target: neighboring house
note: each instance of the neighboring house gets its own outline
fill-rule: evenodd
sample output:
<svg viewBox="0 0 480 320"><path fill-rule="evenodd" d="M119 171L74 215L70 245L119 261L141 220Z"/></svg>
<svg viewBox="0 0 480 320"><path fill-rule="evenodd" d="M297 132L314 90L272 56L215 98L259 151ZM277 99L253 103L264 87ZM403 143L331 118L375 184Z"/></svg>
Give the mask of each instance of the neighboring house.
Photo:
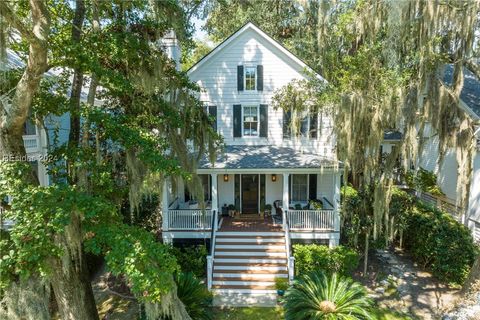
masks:
<svg viewBox="0 0 480 320"><path fill-rule="evenodd" d="M208 284L226 304L233 294L238 304L275 299L274 279L278 277L293 278L293 260L290 245L292 241L313 241L333 246L339 242L339 213L341 164L336 159L332 120L324 114L305 114L298 134L293 134L290 128L290 114L281 110L274 110L271 99L274 92L295 79L304 79L308 66L253 24L248 23L224 41L188 70L188 77L202 88L199 97L215 120L214 127L223 136L226 147L213 164L205 160L200 163L198 170L204 186L204 199L208 205L205 212L199 208L199 202L192 197L181 181L173 191L171 184L165 186L169 191L164 193L163 223L162 235L165 242L193 239L211 239L212 251L208 259ZM229 204L238 212L235 218L226 216ZM324 208L315 210L309 201L318 199ZM266 205L272 205L272 216L264 215Z"/></svg>
<svg viewBox="0 0 480 320"><path fill-rule="evenodd" d="M456 150L452 148L446 151L441 167L438 166L439 146L439 138L435 131L428 122L425 125L422 141L423 145L416 162L412 164L411 170L422 168L435 173L437 176L437 182L445 196L434 196L427 194L417 194L424 200L452 214L458 221L467 225L472 230L472 234L477 241L480 241L480 82L470 70L464 67L464 84L460 96L460 105L466 113L473 121L475 125L475 148L472 160L473 170L470 182L470 195L467 208L461 208L457 206L460 195L457 194L458 163L456 157ZM387 131L384 136L384 142L382 145L382 152L388 153L402 140L402 133L395 131ZM451 86L453 77L453 65L445 65L443 81L444 85Z"/></svg>
<svg viewBox="0 0 480 320"><path fill-rule="evenodd" d="M468 224L476 240L480 242L480 82L470 70L464 67L464 84L460 96L460 105L476 124L475 129L475 147L473 158L473 170L470 185L470 198L464 216L459 217L460 222ZM427 124L424 136L424 146L417 162L417 166L436 173L438 178L438 184L448 200L449 198L453 203L457 202L459 195L457 193L457 168L456 151L453 149L448 150L444 158L442 166L438 167L437 161L438 155L438 136L431 127ZM443 81L446 86L451 86L453 77L453 65L446 65L444 77Z"/></svg>

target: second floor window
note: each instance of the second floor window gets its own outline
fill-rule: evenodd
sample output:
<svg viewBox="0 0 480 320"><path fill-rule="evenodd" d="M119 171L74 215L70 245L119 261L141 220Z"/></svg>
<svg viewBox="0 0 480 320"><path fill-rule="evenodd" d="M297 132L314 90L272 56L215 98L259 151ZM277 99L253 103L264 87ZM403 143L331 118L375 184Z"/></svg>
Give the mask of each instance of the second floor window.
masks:
<svg viewBox="0 0 480 320"><path fill-rule="evenodd" d="M34 121L30 119L27 119L24 125L24 135L35 135L37 134L36 125Z"/></svg>
<svg viewBox="0 0 480 320"><path fill-rule="evenodd" d="M246 136L258 136L259 132L259 123L258 118L259 120L259 113L258 115L259 110L258 106L244 106L243 109L243 135Z"/></svg>
<svg viewBox="0 0 480 320"><path fill-rule="evenodd" d="M256 67L245 67L245 77L244 75L245 81L245 90L248 91L252 91L256 90Z"/></svg>

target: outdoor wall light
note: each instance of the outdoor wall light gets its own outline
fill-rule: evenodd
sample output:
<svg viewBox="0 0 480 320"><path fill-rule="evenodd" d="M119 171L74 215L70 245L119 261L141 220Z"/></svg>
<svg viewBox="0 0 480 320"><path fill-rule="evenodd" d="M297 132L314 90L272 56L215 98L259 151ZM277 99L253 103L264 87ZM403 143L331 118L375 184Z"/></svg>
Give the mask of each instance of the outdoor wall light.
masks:
<svg viewBox="0 0 480 320"><path fill-rule="evenodd" d="M225 182L228 182L229 178L228 174L224 174L223 179Z"/></svg>
<svg viewBox="0 0 480 320"><path fill-rule="evenodd" d="M276 174L272 174L271 177L272 182L275 182L277 179Z"/></svg>

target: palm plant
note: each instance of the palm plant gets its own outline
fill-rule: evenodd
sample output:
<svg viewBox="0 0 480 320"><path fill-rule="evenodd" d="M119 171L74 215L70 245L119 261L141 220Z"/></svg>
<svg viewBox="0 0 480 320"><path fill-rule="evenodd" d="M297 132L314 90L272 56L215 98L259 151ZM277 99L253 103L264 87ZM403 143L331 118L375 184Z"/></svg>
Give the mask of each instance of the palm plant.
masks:
<svg viewBox="0 0 480 320"><path fill-rule="evenodd" d="M198 280L193 273L190 272L186 273L181 273L176 277L177 289L177 296L185 306L187 312L192 320L210 320L213 318L211 305L212 301L212 296L205 285ZM171 317L164 317L163 320L171 320Z"/></svg>
<svg viewBox="0 0 480 320"><path fill-rule="evenodd" d="M341 277L336 274L329 276L320 271L314 271L306 275L295 281L292 287L285 293L285 316L287 320L291 319L300 320L332 319L346 319L353 320L374 319L371 312L372 302L367 296L367 292L363 286L349 278Z"/></svg>

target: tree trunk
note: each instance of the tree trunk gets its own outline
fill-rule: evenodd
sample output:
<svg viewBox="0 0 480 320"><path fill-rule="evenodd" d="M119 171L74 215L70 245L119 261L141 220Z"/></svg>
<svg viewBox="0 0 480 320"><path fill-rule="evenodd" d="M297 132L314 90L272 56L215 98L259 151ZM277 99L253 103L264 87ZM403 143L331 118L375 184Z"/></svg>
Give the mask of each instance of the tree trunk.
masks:
<svg viewBox="0 0 480 320"><path fill-rule="evenodd" d="M66 228L64 233L57 236L56 243L61 246L64 251L62 259L52 259L49 264L53 271L51 279L55 297L59 308L59 312L62 320L94 320L99 319L95 301L82 246L82 241L81 220L78 214L74 212L71 215L71 222Z"/></svg>
<svg viewBox="0 0 480 320"><path fill-rule="evenodd" d="M365 236L365 245L364 258L363 275L365 277L367 277L368 258L369 246L369 232L368 230Z"/></svg>
<svg viewBox="0 0 480 320"><path fill-rule="evenodd" d="M461 291L462 295L465 295L469 293L472 288L475 284L480 282L480 256L478 256L475 261L463 286Z"/></svg>
<svg viewBox="0 0 480 320"><path fill-rule="evenodd" d="M41 78L47 68L47 41L50 25L49 13L44 1L30 0L31 20L34 32L21 21L6 2L0 2L0 15L8 22L29 42L29 52L27 64L21 78L15 88L15 92L11 101L0 102L0 161L27 161L23 140L23 126L28 116L33 98L38 89ZM2 314L6 314L8 319L51 319L48 309L49 295L48 285L41 282L39 278L32 276L27 280L14 283L7 287L2 295ZM29 175L23 177L26 184L38 184L38 178L32 169ZM20 293L17 299L8 299L17 295L19 289Z"/></svg>

